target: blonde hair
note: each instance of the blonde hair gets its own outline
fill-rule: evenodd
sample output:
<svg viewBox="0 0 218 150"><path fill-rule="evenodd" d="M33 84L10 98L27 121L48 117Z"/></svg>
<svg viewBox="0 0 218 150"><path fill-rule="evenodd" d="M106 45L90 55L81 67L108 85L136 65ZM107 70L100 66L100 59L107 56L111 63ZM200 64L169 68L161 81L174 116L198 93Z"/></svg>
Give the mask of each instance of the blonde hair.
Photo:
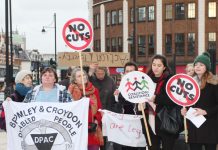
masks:
<svg viewBox="0 0 218 150"><path fill-rule="evenodd" d="M193 63L189 63L188 65L187 63L185 70L188 71L186 70L190 67L194 68L194 64Z"/></svg>

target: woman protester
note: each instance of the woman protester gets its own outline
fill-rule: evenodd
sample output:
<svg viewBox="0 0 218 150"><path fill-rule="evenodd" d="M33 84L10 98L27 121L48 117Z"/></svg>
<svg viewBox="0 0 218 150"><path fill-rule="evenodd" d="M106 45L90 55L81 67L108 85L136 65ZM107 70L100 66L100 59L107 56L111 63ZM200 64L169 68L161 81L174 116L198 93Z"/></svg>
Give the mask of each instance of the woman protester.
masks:
<svg viewBox="0 0 218 150"><path fill-rule="evenodd" d="M188 141L190 146L190 150L202 150L202 147L204 144L205 150L216 150L216 145L218 142L217 128L218 126L218 78L215 76L210 72L211 66L210 57L209 53L205 52L203 54L198 56L194 61L194 77L193 77L197 82L201 90L200 93L200 97L198 101L195 105L191 106L197 111L194 112L195 116L202 115L206 118L206 121L198 128L193 124L189 121L187 121L188 131ZM181 111L182 115L186 115L187 110L188 109L184 108Z"/></svg>
<svg viewBox="0 0 218 150"><path fill-rule="evenodd" d="M23 70L18 72L15 78L15 89L14 93L11 94L10 98L6 98L9 100L10 99L16 102L23 102L24 99L28 92L29 91L31 90L32 86L32 72L27 70ZM3 108L1 115L2 122L1 123L1 128L5 130L6 130L5 119L4 113L4 109Z"/></svg>
<svg viewBox="0 0 218 150"><path fill-rule="evenodd" d="M71 102L72 100L71 96L70 95L65 87L58 84L57 83L58 79L56 71L52 68L48 67L49 68L45 68L41 73L41 84L37 86L32 90L28 92L24 100L24 102L58 102L62 103L67 102Z"/></svg>
<svg viewBox="0 0 218 150"><path fill-rule="evenodd" d="M74 100L80 100L83 96L90 98L90 104L88 120L89 126L92 124L93 126L93 123L97 125L96 128L97 129L89 129L88 138L88 150L99 150L100 146L103 145L103 137L101 127L101 113L97 111L99 110L97 109L101 109L101 104L98 90L93 86L91 82L88 81L88 76L86 72L85 71L81 71L81 68L77 68L74 68L71 75L71 83L68 89L68 90L71 94ZM85 96L83 93L83 87L82 78L83 78L85 89Z"/></svg>
<svg viewBox="0 0 218 150"><path fill-rule="evenodd" d="M149 150L160 150L161 144L163 150L173 150L175 142L178 137L179 133L169 133L160 129L161 125L161 118L159 118L157 114L165 107L169 110L171 110L175 107L177 107L177 106L168 96L165 89L167 82L172 75L167 63L167 59L162 55L155 55L152 59L150 69L148 70L148 74L156 85L156 87L154 95L149 101L146 105L145 110L144 110L148 117L147 118L149 122L149 134L150 132L152 146L149 147ZM144 133L146 135L145 130Z"/></svg>

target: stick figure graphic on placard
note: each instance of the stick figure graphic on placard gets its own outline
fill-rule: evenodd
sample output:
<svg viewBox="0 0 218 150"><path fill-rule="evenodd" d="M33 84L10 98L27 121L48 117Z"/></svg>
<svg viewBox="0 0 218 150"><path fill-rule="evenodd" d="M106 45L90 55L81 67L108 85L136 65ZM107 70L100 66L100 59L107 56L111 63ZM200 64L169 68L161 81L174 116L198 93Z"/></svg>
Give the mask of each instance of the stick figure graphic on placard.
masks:
<svg viewBox="0 0 218 150"><path fill-rule="evenodd" d="M135 82L132 84L136 86L135 87L134 92L137 88L138 89L142 90L140 86L138 86L142 84L141 83L137 81L137 77L134 78Z"/></svg>
<svg viewBox="0 0 218 150"><path fill-rule="evenodd" d="M148 91L149 89L148 85L147 87L148 83L147 81L146 81L144 76L142 76L141 86L142 85L143 85L142 87L142 91L145 87Z"/></svg>
<svg viewBox="0 0 218 150"><path fill-rule="evenodd" d="M131 79L127 78L127 82L128 81L125 86L127 86L127 93L130 89L134 91L134 89L130 86L134 85L129 81Z"/></svg>

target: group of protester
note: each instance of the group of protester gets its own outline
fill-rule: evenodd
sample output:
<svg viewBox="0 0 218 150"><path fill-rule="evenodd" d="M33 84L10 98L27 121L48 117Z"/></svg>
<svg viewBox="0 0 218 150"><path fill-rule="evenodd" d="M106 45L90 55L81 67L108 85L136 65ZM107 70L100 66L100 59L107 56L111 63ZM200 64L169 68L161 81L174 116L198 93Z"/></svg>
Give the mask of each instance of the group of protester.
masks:
<svg viewBox="0 0 218 150"><path fill-rule="evenodd" d="M41 84L33 88L32 85L32 76L30 71L24 70L20 71L16 76L15 81L16 85L15 92L10 97L13 101L30 103L28 102L57 102L62 103L80 100L84 96L91 98L88 118L89 123L93 122L97 124L97 128L96 131L88 134L88 150L106 150L106 143L113 144L113 150L140 150L146 148L138 147L130 147L107 141L107 138L102 136L102 124L101 122L102 116L98 109L106 109L114 112L126 114L141 114L141 111L144 111L149 122L149 134L150 132L152 146L148 146L149 150L170 150L174 150L174 145L180 133L172 134L160 130L161 121L156 114L162 110L166 105L169 110L171 110L178 105L171 101L166 92L165 87L167 82L173 75L168 65L167 60L163 55L155 55L152 59L147 74L153 81L156 85L154 96L144 105L144 109L139 109L137 105L127 101L122 95L119 90L116 89L116 85L112 77L111 78L107 67L101 67L95 64L90 65L89 70L87 73L82 69L78 67L70 68L67 74L67 78L58 83L58 77L56 71L51 68L45 68L41 73ZM189 120L188 123L188 140L191 150L201 150L203 145L205 146L205 150L215 150L218 142L218 78L210 72L211 64L209 54L205 52L201 55L197 56L192 65L187 66L186 71L192 73L190 74L197 82L201 90L199 101L192 107L196 110L195 115L204 115L207 120L200 128L195 127ZM124 75L130 72L139 70L136 64L130 61L124 65ZM181 108L181 113L184 117L187 112L187 108ZM145 137L146 135L144 125L142 125ZM1 124L2 128L6 129L5 124ZM4 118L4 113L1 113L1 118Z"/></svg>

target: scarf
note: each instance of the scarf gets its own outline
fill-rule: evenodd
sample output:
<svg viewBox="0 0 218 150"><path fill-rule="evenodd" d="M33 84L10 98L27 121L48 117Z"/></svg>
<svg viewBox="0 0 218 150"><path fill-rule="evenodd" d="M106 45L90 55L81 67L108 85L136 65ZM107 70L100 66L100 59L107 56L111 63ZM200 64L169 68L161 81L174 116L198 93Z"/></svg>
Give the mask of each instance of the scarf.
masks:
<svg viewBox="0 0 218 150"><path fill-rule="evenodd" d="M15 88L18 93L22 96L26 96L27 92L31 90L31 87L27 87L23 84L21 83L17 83Z"/></svg>
<svg viewBox="0 0 218 150"><path fill-rule="evenodd" d="M159 77L155 77L154 73L152 71L149 75L151 78L157 85L156 84L155 95L161 94L160 93L160 92L163 87L163 85L165 81L170 74L169 71L164 71L162 75Z"/></svg>
<svg viewBox="0 0 218 150"><path fill-rule="evenodd" d="M82 85L72 84L70 84L69 88L69 92L70 92L74 100L78 100L82 98L84 96L83 93L83 89ZM95 87L91 84L93 83L89 82L85 85L85 96L88 97L89 97L94 94L95 90Z"/></svg>

